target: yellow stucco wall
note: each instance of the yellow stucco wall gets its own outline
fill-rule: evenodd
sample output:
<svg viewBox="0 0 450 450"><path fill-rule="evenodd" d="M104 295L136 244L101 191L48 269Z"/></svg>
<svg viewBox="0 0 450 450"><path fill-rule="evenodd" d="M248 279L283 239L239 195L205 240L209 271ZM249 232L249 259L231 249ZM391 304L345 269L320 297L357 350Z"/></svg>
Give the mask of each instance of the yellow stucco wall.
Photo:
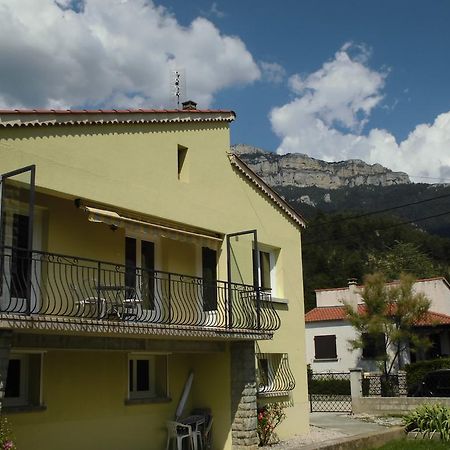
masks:
<svg viewBox="0 0 450 450"><path fill-rule="evenodd" d="M169 354L169 388L172 401L167 403L135 405L125 405L124 401L127 396L127 380L128 354L124 352L49 351L44 355L43 370L43 382L44 404L48 406L46 411L19 413L7 415L16 436L18 448L25 450L96 450L100 449L119 450L131 448L135 450L161 449L165 447L166 437L165 420L172 420L185 382L191 369L195 372L192 392L185 410L187 415L192 407L210 406L215 418L214 429L215 449L230 449L230 408L227 399L229 380L229 353L205 354ZM216 394L217 384L225 388ZM209 376L214 379L214 383L208 381Z"/></svg>
<svg viewBox="0 0 450 450"><path fill-rule="evenodd" d="M273 340L258 343L262 352L289 353L289 363L296 379L296 387L292 394L294 406L286 410L288 416L278 433L283 437L305 432L308 422L305 356L303 296L301 273L301 246L299 229L255 187L231 166L226 153L229 148L229 130L226 124L185 123L174 125L169 124L84 126L80 127L60 126L56 127L0 130L0 172L31 164L37 165L36 182L39 189L62 196L77 197L136 212L225 234L250 229L258 229L258 240L265 245L280 249L276 275L280 279L276 295L288 299L290 305L277 307L282 321L282 328L276 332ZM48 250L66 252L99 259L123 261L123 229L112 232L103 224L88 224L81 212L76 211L69 200L53 199L50 207L58 211L58 220L52 223L50 214L48 234ZM161 239L161 269L198 275L198 269L188 263L197 257L192 245ZM177 145L187 146L188 181L179 181L177 174ZM219 260L219 279L226 279L226 251L223 245ZM246 271L252 266L244 257L241 262ZM74 241L71 236L76 236L82 240Z"/></svg>

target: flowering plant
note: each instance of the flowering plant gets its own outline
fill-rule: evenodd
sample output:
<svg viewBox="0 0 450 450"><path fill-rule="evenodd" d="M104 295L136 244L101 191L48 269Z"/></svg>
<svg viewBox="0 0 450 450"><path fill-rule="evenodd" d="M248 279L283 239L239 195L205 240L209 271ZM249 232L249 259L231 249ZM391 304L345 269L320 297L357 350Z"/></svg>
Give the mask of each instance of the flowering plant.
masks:
<svg viewBox="0 0 450 450"><path fill-rule="evenodd" d="M286 416L284 412L283 407L278 403L270 403L258 409L258 425L257 429L259 440L260 441L259 445L262 446L274 443L278 441L278 437L274 431L277 426L284 420Z"/></svg>
<svg viewBox="0 0 450 450"><path fill-rule="evenodd" d="M7 418L3 417L0 420L0 450L16 450L17 448L14 442L14 440L10 426L9 422L8 422Z"/></svg>

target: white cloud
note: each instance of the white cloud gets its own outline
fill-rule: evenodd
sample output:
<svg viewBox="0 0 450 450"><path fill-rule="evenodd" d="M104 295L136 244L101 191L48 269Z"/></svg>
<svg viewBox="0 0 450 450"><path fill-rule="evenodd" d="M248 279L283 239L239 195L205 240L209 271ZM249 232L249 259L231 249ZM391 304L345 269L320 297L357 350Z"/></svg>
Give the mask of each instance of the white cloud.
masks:
<svg viewBox="0 0 450 450"><path fill-rule="evenodd" d="M286 76L286 72L284 68L280 64L276 63L267 62L261 61L259 65L262 72L262 79L270 83L278 84L282 82Z"/></svg>
<svg viewBox="0 0 450 450"><path fill-rule="evenodd" d="M229 86L251 83L260 78L262 72L240 38L224 35L206 18L197 18L187 27L183 27L164 7L156 6L149 0L57 0L14 0L0 0L0 59L2 63L0 74L0 101L2 107L71 107L85 105L96 107L150 107L167 106L170 101L170 72L173 67L185 68L187 96L197 101L200 107L208 107L217 92Z"/></svg>
<svg viewBox="0 0 450 450"><path fill-rule="evenodd" d="M316 72L302 77L297 73L290 77L288 84L295 96L292 101L271 111L270 118L273 130L281 139L281 144L277 150L278 154L293 153L305 153L317 158L332 161L351 159L361 159L369 163L380 163L392 169L423 177L450 178L450 112L439 115L432 124L419 124L404 141L398 143L393 135L387 130L373 129L363 132L367 126L372 110L381 104L387 71L374 71L367 66L370 53L365 46L356 47L346 43L335 55L333 59L327 62Z"/></svg>

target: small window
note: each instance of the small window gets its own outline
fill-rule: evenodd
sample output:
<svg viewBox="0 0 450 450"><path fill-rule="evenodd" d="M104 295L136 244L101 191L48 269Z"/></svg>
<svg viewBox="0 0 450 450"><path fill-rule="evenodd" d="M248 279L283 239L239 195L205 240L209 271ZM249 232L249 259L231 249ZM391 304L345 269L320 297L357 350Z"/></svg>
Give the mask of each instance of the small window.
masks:
<svg viewBox="0 0 450 450"><path fill-rule="evenodd" d="M259 274L255 269L254 276L254 282L261 287L262 290L271 291L272 295L280 295L277 291L276 274L276 266L279 255L279 249L272 248L267 249L263 245L263 250L259 250L257 254L255 250L253 252L254 263L259 267ZM256 255L259 260L255 261Z"/></svg>
<svg viewBox="0 0 450 450"><path fill-rule="evenodd" d="M136 399L162 397L162 398L167 396L167 355L154 355L136 356L138 355L129 357L129 383L128 390L130 399Z"/></svg>
<svg viewBox="0 0 450 450"><path fill-rule="evenodd" d="M5 395L4 404L6 407L11 406L37 406L41 404L41 376L42 354L12 354L9 360L6 384L5 389Z"/></svg>
<svg viewBox="0 0 450 450"><path fill-rule="evenodd" d="M260 267L261 281L261 285L262 289L267 290L271 290L272 286L271 281L271 256L269 252L261 251L259 252L260 258Z"/></svg>
<svg viewBox="0 0 450 450"><path fill-rule="evenodd" d="M336 340L336 335L323 335L314 337L315 353L315 359L337 359Z"/></svg>
<svg viewBox="0 0 450 450"><path fill-rule="evenodd" d="M187 181L187 174L186 159L188 148L178 145L177 157L178 173L178 179L183 181Z"/></svg>
<svg viewBox="0 0 450 450"><path fill-rule="evenodd" d="M363 358L372 359L380 359L384 357L386 353L385 342L385 337L383 333L375 335L371 335L364 333L362 337L363 342L363 346L362 353Z"/></svg>

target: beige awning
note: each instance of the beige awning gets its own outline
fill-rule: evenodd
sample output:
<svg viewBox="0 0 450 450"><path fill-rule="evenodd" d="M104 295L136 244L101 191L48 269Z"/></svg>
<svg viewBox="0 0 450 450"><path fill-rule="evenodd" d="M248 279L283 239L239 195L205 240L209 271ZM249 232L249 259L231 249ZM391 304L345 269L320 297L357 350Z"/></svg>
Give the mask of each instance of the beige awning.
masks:
<svg viewBox="0 0 450 450"><path fill-rule="evenodd" d="M100 209L88 206L83 206L83 208L88 214L88 220L92 222L103 223L113 226L120 227L134 234L141 234L147 237L152 238L162 237L174 240L194 243L209 247L218 248L221 246L223 239L216 236L177 228L159 224L148 221L136 219L124 216L114 211Z"/></svg>

